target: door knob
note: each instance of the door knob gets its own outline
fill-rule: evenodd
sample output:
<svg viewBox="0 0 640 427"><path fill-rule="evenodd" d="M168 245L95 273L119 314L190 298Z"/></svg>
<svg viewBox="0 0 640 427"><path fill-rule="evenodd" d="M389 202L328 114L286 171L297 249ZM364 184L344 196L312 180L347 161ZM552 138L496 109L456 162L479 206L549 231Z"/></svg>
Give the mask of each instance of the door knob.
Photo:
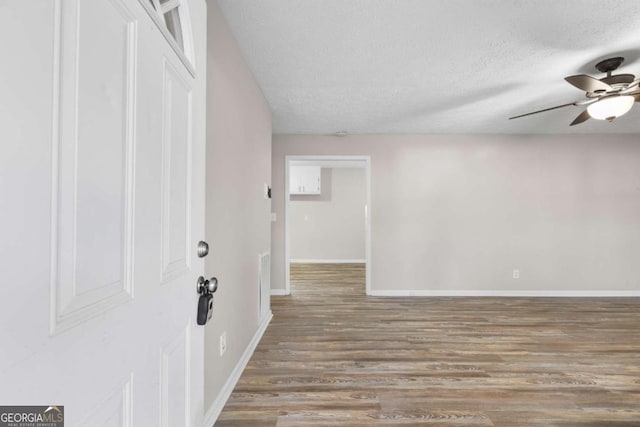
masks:
<svg viewBox="0 0 640 427"><path fill-rule="evenodd" d="M212 294L216 292L218 287L218 279L215 277L210 278L212 279L207 280L202 276L200 276L197 281L197 290L198 294L203 295L208 294Z"/></svg>
<svg viewBox="0 0 640 427"><path fill-rule="evenodd" d="M218 280L216 277L212 277L208 282L206 285L207 289L208 292L212 294L216 292L218 287Z"/></svg>
<svg viewBox="0 0 640 427"><path fill-rule="evenodd" d="M204 325L212 318L213 306L213 295L216 291L218 286L218 282L217 278L213 277L207 281L203 276L200 276L197 281L197 292L201 295L198 299L197 318L197 325Z"/></svg>

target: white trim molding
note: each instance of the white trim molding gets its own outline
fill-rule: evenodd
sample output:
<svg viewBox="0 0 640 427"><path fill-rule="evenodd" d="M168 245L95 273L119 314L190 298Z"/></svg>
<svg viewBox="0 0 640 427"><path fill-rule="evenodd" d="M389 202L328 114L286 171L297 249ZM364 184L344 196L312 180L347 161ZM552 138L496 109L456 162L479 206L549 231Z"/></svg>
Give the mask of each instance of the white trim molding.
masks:
<svg viewBox="0 0 640 427"><path fill-rule="evenodd" d="M271 289L271 295L274 296L283 296L288 295L288 294L285 289Z"/></svg>
<svg viewBox="0 0 640 427"><path fill-rule="evenodd" d="M285 238L285 285L284 294L276 294L272 289L272 295L288 295L291 293L290 280L290 264L293 262L300 262L300 260L294 260L290 259L289 203L290 202L289 185L289 171L291 163L300 164L312 164L324 166L330 164L332 168L341 163L346 166L352 167L356 165L365 169L366 179L365 231L365 292L367 296L371 294L371 218L371 157L364 155L285 155L284 186L284 216ZM316 262L335 262L334 260L319 260ZM357 260L358 264L363 260ZM351 260L343 262L354 262ZM303 262L310 262L308 259Z"/></svg>
<svg viewBox="0 0 640 427"><path fill-rule="evenodd" d="M384 297L489 297L640 297L640 290L636 291L538 291L524 290L520 291L498 290L371 290L370 295Z"/></svg>
<svg viewBox="0 0 640 427"><path fill-rule="evenodd" d="M274 315L269 311L267 315L259 326L254 336L246 348L243 354L236 365L216 398L205 414L204 421L204 426L213 426L223 409L233 390L262 337Z"/></svg>
<svg viewBox="0 0 640 427"><path fill-rule="evenodd" d="M290 259L290 264L301 263L308 263L312 264L319 263L335 264L354 263L359 263L364 264L368 260L364 259Z"/></svg>

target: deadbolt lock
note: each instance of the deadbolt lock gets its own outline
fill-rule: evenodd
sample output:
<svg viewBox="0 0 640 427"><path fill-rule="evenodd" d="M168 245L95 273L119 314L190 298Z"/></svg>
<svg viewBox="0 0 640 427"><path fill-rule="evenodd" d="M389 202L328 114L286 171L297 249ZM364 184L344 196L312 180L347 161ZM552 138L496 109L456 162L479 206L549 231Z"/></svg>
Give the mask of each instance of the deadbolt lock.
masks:
<svg viewBox="0 0 640 427"><path fill-rule="evenodd" d="M201 240L198 244L197 249L197 253L198 257L202 258L206 256L209 252L209 246L206 242L202 241Z"/></svg>

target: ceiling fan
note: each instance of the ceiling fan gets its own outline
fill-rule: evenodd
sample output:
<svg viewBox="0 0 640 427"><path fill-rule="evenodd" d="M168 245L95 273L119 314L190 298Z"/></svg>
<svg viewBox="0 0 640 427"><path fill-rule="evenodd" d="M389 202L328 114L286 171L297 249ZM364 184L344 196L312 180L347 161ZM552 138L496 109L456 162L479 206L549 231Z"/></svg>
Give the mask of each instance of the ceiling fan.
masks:
<svg viewBox="0 0 640 427"><path fill-rule="evenodd" d="M587 108L574 119L570 127L584 122L590 118L612 121L628 112L635 102L640 102L640 79L636 80L633 74L622 74L612 75L613 71L617 69L624 61L624 57L614 57L599 62L595 66L598 71L606 73L606 77L599 79L583 74L565 77L566 81L579 89L585 91L585 99L516 116L508 118L513 119L569 106L587 106Z"/></svg>

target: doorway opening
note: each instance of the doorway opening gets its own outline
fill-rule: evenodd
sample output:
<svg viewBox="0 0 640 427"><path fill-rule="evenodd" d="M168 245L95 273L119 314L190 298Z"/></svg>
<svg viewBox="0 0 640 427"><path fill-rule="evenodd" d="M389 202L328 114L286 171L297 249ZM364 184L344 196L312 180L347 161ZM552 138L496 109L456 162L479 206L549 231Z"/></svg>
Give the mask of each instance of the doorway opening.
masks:
<svg viewBox="0 0 640 427"><path fill-rule="evenodd" d="M371 245L370 233L371 225L370 156L285 156L285 295L291 294L291 276L292 266L297 267L316 264L320 265L335 264L354 265L364 265L365 283L365 293L369 296L371 287Z"/></svg>

